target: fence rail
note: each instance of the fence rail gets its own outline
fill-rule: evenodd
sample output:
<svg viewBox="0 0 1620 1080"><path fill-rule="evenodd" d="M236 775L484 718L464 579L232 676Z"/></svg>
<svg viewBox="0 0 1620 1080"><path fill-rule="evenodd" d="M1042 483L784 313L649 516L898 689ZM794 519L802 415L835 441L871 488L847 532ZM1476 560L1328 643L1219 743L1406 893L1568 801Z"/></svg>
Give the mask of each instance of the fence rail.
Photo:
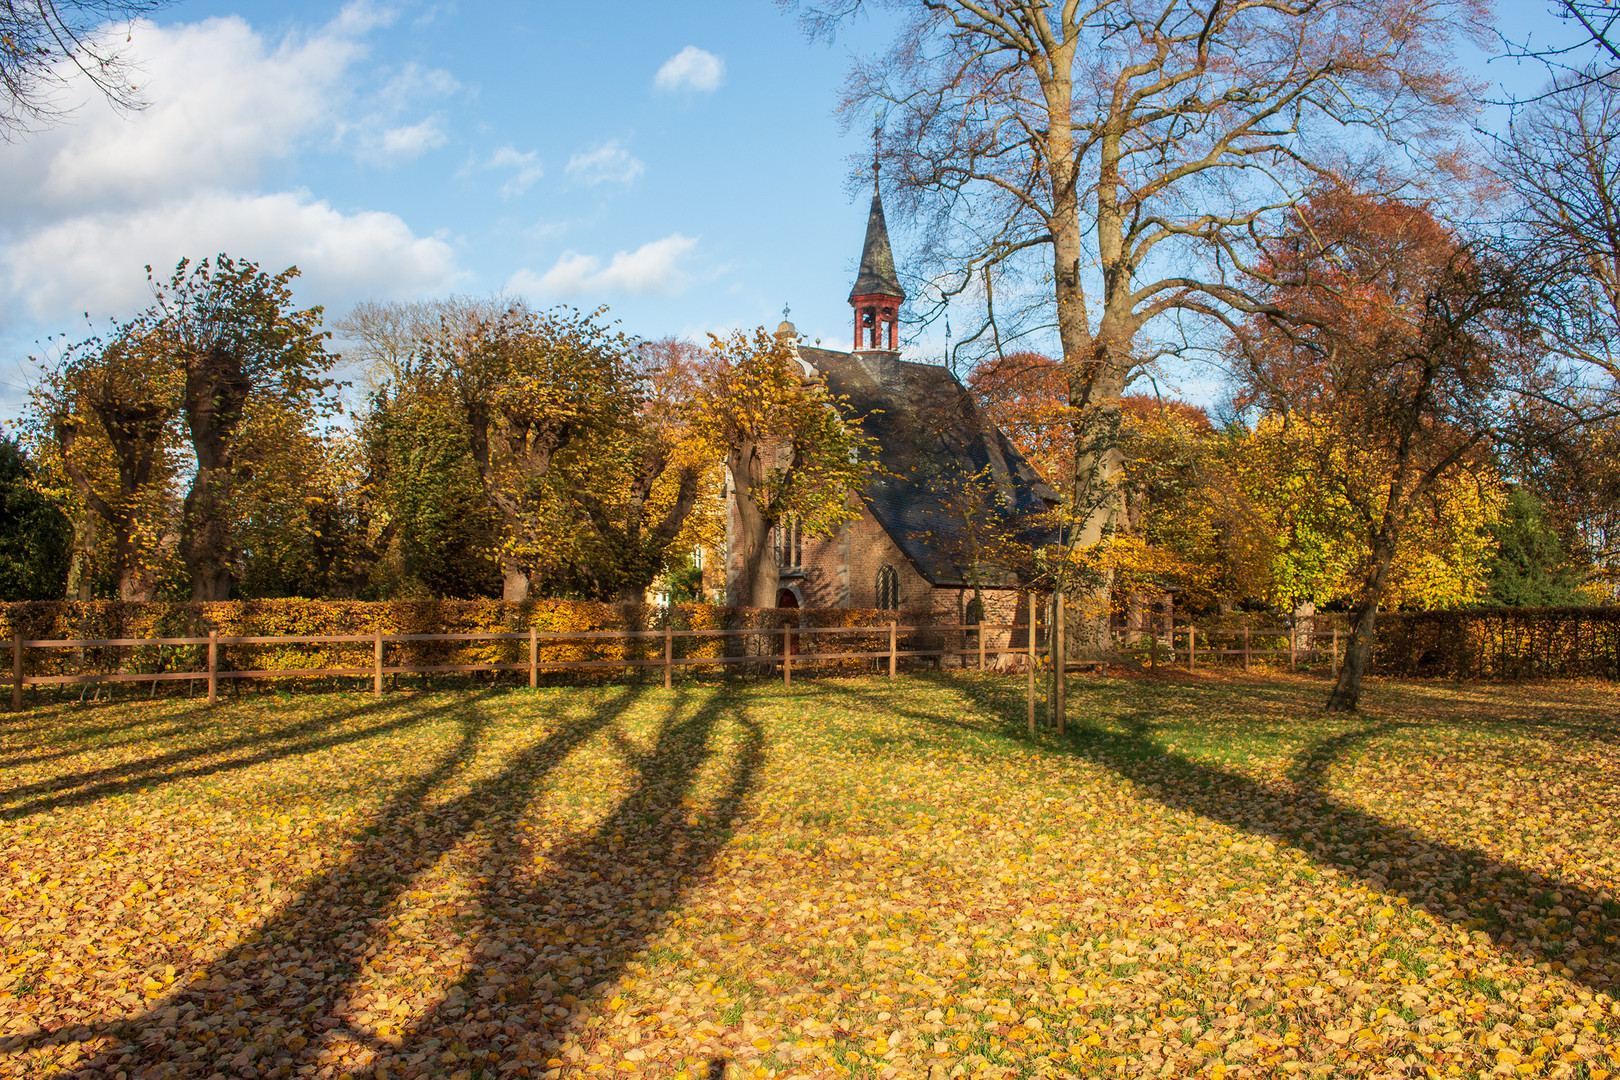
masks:
<svg viewBox="0 0 1620 1080"><path fill-rule="evenodd" d="M1004 657L1018 657L1028 673L1033 725L1036 670L1051 672L1050 627L1035 596L1029 597L1036 624L931 625L888 622L866 625L555 631L526 630L429 633L369 633L78 638L12 637L12 709L21 710L26 687L142 683L206 682L209 702L215 701L222 680L370 677L372 693L380 695L387 676L527 672L530 687L538 686L540 673L662 669L664 686L671 686L676 671L746 665L791 682L794 674L823 665L873 661L893 679L904 661L1006 666ZM1382 675L1468 678L1515 678L1601 675L1620 679L1620 609L1516 609L1380 614L1373 650L1373 667ZM1121 647L1156 667L1163 663L1189 668L1238 658L1246 672L1255 661L1287 657L1291 668L1326 660L1335 675L1342 659L1342 629L1305 621L1293 627L1205 626L1167 623L1126 631ZM225 649L248 650L234 658L244 667L228 667ZM1065 671L1101 664L1070 659ZM295 660L282 650L300 648Z"/></svg>
<svg viewBox="0 0 1620 1080"><path fill-rule="evenodd" d="M461 632L456 633L281 635L163 637L48 639L15 637L12 642L12 710L20 710L28 686L150 682L206 681L209 703L216 701L221 680L371 676L373 695L382 694L386 676L491 672L527 672L530 688L538 685L540 672L662 668L664 687L671 687L676 669L741 665L780 670L784 682L790 684L795 670L819 664L857 660L886 661L889 678L896 678L901 660L960 658L977 653L981 669L989 656L1015 653L1036 660L1050 651L1033 640L1018 648L985 642L986 631L1029 631L1028 625L991 624L975 627L945 627L891 623L863 626L637 630ZM127 671L29 672L29 652L75 650L80 668L100 658L85 655L86 651L167 648L205 649L205 664L174 670L161 670ZM321 646L371 646L370 663L311 667L257 666L237 670L222 666L222 650L231 647ZM389 663L388 650L439 643L528 643L527 659L497 659L466 663ZM606 658L583 655L544 660L540 651L569 645L581 652L619 645L622 655ZM677 648L677 642L713 641L722 651L697 655ZM973 634L976 647L948 648L943 636ZM828 641L829 649L814 649L828 635L842 635L844 639ZM905 640L917 634L939 640L935 648L926 640ZM661 644L658 655L647 655L647 646ZM854 649L864 638L876 647ZM128 657L113 656L114 663L128 663Z"/></svg>
<svg viewBox="0 0 1620 1080"><path fill-rule="evenodd" d="M1288 656L1290 669L1325 655L1330 660L1330 671L1336 675L1341 658L1340 631L1336 626L1324 631L1301 625L1286 628L1258 629L1248 626L1232 629L1202 629L1191 623L1181 626L1172 626L1165 635L1173 663L1178 653L1178 641L1185 641L1185 647L1179 650L1185 657L1189 671L1196 668L1199 657L1241 657L1243 671L1250 671L1255 658ZM1286 639L1286 646L1273 648L1258 647L1253 643L1256 637L1264 639ZM1150 662L1156 664L1160 638L1155 633L1150 639ZM1331 643L1325 650L1320 643L1325 641ZM1201 647L1198 638L1202 635L1204 642ZM1224 638L1229 644L1218 644Z"/></svg>

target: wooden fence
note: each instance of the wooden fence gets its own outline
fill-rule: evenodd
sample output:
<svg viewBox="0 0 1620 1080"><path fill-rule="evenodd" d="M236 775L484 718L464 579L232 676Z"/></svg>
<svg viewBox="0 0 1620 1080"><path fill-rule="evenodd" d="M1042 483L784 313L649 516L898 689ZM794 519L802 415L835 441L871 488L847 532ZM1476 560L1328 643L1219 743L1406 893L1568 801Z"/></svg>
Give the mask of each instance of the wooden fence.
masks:
<svg viewBox="0 0 1620 1080"><path fill-rule="evenodd" d="M869 626L630 630L563 632L524 631L459 633L226 636L86 639L27 639L19 635L12 640L12 710L22 710L26 687L114 683L152 683L206 681L208 702L216 702L221 680L369 677L374 696L383 693L385 676L488 672L526 672L530 688L538 685L541 672L568 671L583 672L661 668L664 687L672 687L676 670L746 665L757 671L779 671L790 686L795 670L869 660L895 678L903 660L925 659L938 664L953 656L964 667L975 654L982 670L989 658L1011 653L1026 656L1031 668L1047 651L1025 625L986 625L974 627L913 626L891 623ZM426 645L467 646L475 642L510 656L452 663L407 662ZM227 648L247 648L251 655L282 655L289 646L302 646L309 666L231 668L224 663ZM1011 632L1005 647L986 640L986 632L1024 630L1025 645L1015 648ZM323 662L335 654L347 654L352 662ZM115 665L117 670L86 671L87 667ZM31 659L30 652L44 653L48 660ZM618 655L600 656L605 648Z"/></svg>
<svg viewBox="0 0 1620 1080"><path fill-rule="evenodd" d="M1195 670L1201 657L1207 665L1213 659L1230 658L1241 659L1242 670L1249 672L1257 658L1287 657L1290 669L1326 657L1335 676L1341 659L1341 634L1337 625L1325 631L1306 624L1277 628L1257 628L1246 625L1235 628L1200 628L1190 623L1183 626L1172 626L1165 636L1150 635L1146 655L1150 666L1158 666L1160 642L1164 641L1168 650L1167 661Z"/></svg>
<svg viewBox="0 0 1620 1080"><path fill-rule="evenodd" d="M661 669L664 686L672 686L677 669L723 671L736 664L753 673L777 674L789 685L797 671L883 671L895 678L903 660L984 668L1011 654L1028 673L1030 724L1034 724L1037 669L1052 673L1049 629L1039 617L1035 623L958 626L881 624L860 626L564 631L228 636L79 639L12 639L12 709L21 710L27 686L142 683L206 682L208 702L216 701L221 680L368 678L373 694L381 694L388 676L451 673L525 673L532 688L544 672L585 673ZM1403 613L1379 615L1373 666L1380 675L1473 678L1620 676L1620 609L1577 608ZM1248 671L1256 660L1287 657L1291 668L1325 659L1335 675L1342 657L1342 630L1310 623L1291 628L1168 626L1127 648L1152 666L1234 661ZM231 667L227 649L250 663ZM1098 665L1069 661L1066 670Z"/></svg>

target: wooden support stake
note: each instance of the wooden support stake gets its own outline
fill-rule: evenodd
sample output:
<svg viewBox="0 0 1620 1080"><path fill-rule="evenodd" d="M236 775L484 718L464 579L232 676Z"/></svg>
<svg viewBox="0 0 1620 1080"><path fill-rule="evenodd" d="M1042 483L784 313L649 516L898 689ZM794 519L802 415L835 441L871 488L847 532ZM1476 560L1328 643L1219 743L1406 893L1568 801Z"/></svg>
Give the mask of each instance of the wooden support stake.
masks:
<svg viewBox="0 0 1620 1080"><path fill-rule="evenodd" d="M23 639L21 631L17 629L14 633L13 644L13 680L11 708L13 712L21 712L23 705Z"/></svg>
<svg viewBox="0 0 1620 1080"><path fill-rule="evenodd" d="M218 641L218 629L210 629L209 634L207 661L208 678L207 685L207 703L211 705L216 703L217 699Z"/></svg>
<svg viewBox="0 0 1620 1080"><path fill-rule="evenodd" d="M1189 623L1188 630L1188 660L1189 672L1194 669L1196 662L1196 628L1194 624Z"/></svg>
<svg viewBox="0 0 1620 1080"><path fill-rule="evenodd" d="M529 681L529 687L533 689L537 688L537 680L538 670L537 666L538 654L537 628L531 626L529 630L529 667L528 671Z"/></svg>
<svg viewBox="0 0 1620 1080"><path fill-rule="evenodd" d="M374 686L373 690L374 696L381 697L383 685L383 659L384 651L383 638L380 631L374 631Z"/></svg>
<svg viewBox="0 0 1620 1080"><path fill-rule="evenodd" d="M1245 624L1243 632L1243 669L1245 673L1250 671L1251 654L1250 649L1250 628Z"/></svg>
<svg viewBox="0 0 1620 1080"><path fill-rule="evenodd" d="M888 624L889 630L889 669L888 673L891 680L896 678L897 668L897 624L892 621Z"/></svg>
<svg viewBox="0 0 1620 1080"><path fill-rule="evenodd" d="M1027 673L1027 694L1028 730L1030 734L1034 734L1036 727L1036 636L1037 594L1031 591L1028 595Z"/></svg>
<svg viewBox="0 0 1620 1080"><path fill-rule="evenodd" d="M664 689L672 689L673 631L672 625L666 614L666 622L664 639Z"/></svg>
<svg viewBox="0 0 1620 1080"><path fill-rule="evenodd" d="M978 625L976 631L978 650L978 667L980 671L984 671L986 664L986 654L984 638L983 636L984 632L981 612L981 621Z"/></svg>
<svg viewBox="0 0 1620 1080"><path fill-rule="evenodd" d="M1334 626L1332 633L1331 658L1330 671L1333 678L1337 679L1339 664L1339 632L1337 626Z"/></svg>
<svg viewBox="0 0 1620 1080"><path fill-rule="evenodd" d="M791 627L784 627L783 677L784 687L791 686L793 637Z"/></svg>
<svg viewBox="0 0 1620 1080"><path fill-rule="evenodd" d="M1297 656L1298 628L1297 623L1290 628L1290 671L1296 670Z"/></svg>
<svg viewBox="0 0 1620 1080"><path fill-rule="evenodd" d="M1055 687L1054 701L1056 730L1059 735L1064 734L1066 718L1066 652L1065 619L1065 598L1063 593L1059 592L1055 594L1054 609L1054 629L1053 652Z"/></svg>
<svg viewBox="0 0 1620 1080"><path fill-rule="evenodd" d="M1156 668L1158 656L1158 646L1157 629L1154 616L1150 613L1147 620L1150 642L1150 668Z"/></svg>

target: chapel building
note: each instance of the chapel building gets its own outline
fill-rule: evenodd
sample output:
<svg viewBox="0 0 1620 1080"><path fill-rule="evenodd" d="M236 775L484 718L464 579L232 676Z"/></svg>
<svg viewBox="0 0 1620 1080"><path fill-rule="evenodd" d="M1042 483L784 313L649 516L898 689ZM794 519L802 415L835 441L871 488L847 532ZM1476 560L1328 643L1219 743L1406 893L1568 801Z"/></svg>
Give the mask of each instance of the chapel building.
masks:
<svg viewBox="0 0 1620 1080"><path fill-rule="evenodd" d="M938 624L977 622L972 606L975 578L984 602L983 622L1008 624L1026 619L1016 578L976 559L963 515L962 491L976 492L974 511L1012 523L1037 520L1058 501L1055 493L984 414L966 389L945 366L902 361L898 342L898 312L906 295L898 279L880 197L875 186L858 274L848 298L853 314L853 349L847 353L800 344L792 323L783 322L777 333L792 342L807 378L821 378L833 396L845 399L848 415L863 418L862 431L876 442L882 474L849 498L857 515L830 538L805 535L790 522L773 531L778 607L857 608L915 612ZM740 605L746 597L734 496L727 482L726 603Z"/></svg>

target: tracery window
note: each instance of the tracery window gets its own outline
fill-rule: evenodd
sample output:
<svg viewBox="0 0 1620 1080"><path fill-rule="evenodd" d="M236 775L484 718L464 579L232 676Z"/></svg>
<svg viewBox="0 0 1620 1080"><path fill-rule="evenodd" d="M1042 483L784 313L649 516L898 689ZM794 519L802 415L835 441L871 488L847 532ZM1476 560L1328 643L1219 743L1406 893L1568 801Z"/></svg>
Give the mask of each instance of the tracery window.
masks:
<svg viewBox="0 0 1620 1080"><path fill-rule="evenodd" d="M776 564L779 569L800 569L803 564L803 542L801 526L796 517L787 517L773 529L773 547Z"/></svg>
<svg viewBox="0 0 1620 1080"><path fill-rule="evenodd" d="M899 609L899 591L898 574L892 566L884 565L878 571L876 587L876 605L877 609L894 611Z"/></svg>

